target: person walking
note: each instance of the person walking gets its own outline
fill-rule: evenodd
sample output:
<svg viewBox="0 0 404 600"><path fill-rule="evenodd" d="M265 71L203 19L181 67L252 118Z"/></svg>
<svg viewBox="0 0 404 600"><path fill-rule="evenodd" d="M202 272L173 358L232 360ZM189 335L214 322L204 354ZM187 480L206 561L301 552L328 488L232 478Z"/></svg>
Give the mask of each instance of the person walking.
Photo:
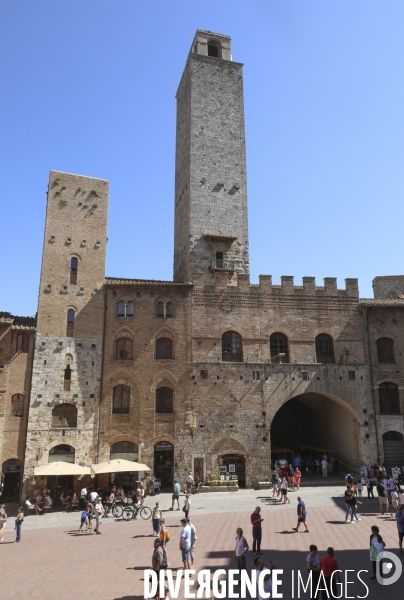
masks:
<svg viewBox="0 0 404 600"><path fill-rule="evenodd" d="M87 507L81 514L80 525L79 530L79 534L83 533L82 532L83 525L87 526L86 527L86 532L88 532L88 512Z"/></svg>
<svg viewBox="0 0 404 600"><path fill-rule="evenodd" d="M380 481L379 481L377 485L377 490L381 515L388 514L389 514L389 506L388 495L384 484Z"/></svg>
<svg viewBox="0 0 404 600"><path fill-rule="evenodd" d="M254 562L256 569L256 574L257 582L263 570L264 571L267 572L263 579L263 589L266 596L262 596L258 593L259 600L263 600L267 598L272 598L272 571L275 566L270 561L269 568L265 567L263 562L261 558L256 558Z"/></svg>
<svg viewBox="0 0 404 600"><path fill-rule="evenodd" d="M88 511L88 531L91 532L93 531L93 527L92 523L94 511L93 505L92 505L89 501L86 506L86 510Z"/></svg>
<svg viewBox="0 0 404 600"><path fill-rule="evenodd" d="M21 529L24 518L23 509L22 507L19 507L17 516L15 520L16 539L15 542L20 542L21 538Z"/></svg>
<svg viewBox="0 0 404 600"><path fill-rule="evenodd" d="M273 489L272 497L279 497L279 487L280 483L279 476L276 470L274 469L271 476Z"/></svg>
<svg viewBox="0 0 404 600"><path fill-rule="evenodd" d="M319 568L321 572L322 570L325 585L327 589L322 591L322 596L323 600L328 600L329 598L338 597L338 594L335 583L336 579L340 584L341 581L338 564L334 557L334 549L331 547L327 547L327 554L320 559Z"/></svg>
<svg viewBox="0 0 404 600"><path fill-rule="evenodd" d="M288 486L287 481L285 477L284 476L281 482L281 491L283 499L283 504L288 503L290 503L290 499L288 497Z"/></svg>
<svg viewBox="0 0 404 600"><path fill-rule="evenodd" d="M352 507L353 503L356 503L356 499L355 499L350 485L348 485L347 488L344 493L345 506L346 508L345 523L349 523L348 519L350 515L351 517L351 523L353 518L352 513Z"/></svg>
<svg viewBox="0 0 404 600"><path fill-rule="evenodd" d="M186 519L184 518L180 520L183 527L181 532L180 541L179 547L181 551L184 570L190 569L190 560L191 538L191 530L187 523Z"/></svg>
<svg viewBox="0 0 404 600"><path fill-rule="evenodd" d="M294 491L295 486L294 475L294 470L291 464L289 464L287 472L288 484L289 489L292 491Z"/></svg>
<svg viewBox="0 0 404 600"><path fill-rule="evenodd" d="M167 565L168 569L170 566L168 562L167 545L171 538L170 534L166 526L165 525L165 519L161 518L163 519L160 519L160 531L159 536L162 548L166 558Z"/></svg>
<svg viewBox="0 0 404 600"><path fill-rule="evenodd" d="M370 498L374 499L374 491L373 493L374 482L372 477L367 477L365 481L366 482L367 494L368 501L370 501Z"/></svg>
<svg viewBox="0 0 404 600"><path fill-rule="evenodd" d="M194 483L194 479L191 472L189 472L186 482L187 493L189 493L190 495Z"/></svg>
<svg viewBox="0 0 404 600"><path fill-rule="evenodd" d="M0 543L4 541L3 532L4 534L4 528L6 524L8 518L4 508L4 506L2 506L0 510Z"/></svg>
<svg viewBox="0 0 404 600"><path fill-rule="evenodd" d="M399 550L400 554L403 554L402 543L403 545L404 529L404 507L400 505L397 509L395 516L396 521L399 540Z"/></svg>
<svg viewBox="0 0 404 600"><path fill-rule="evenodd" d="M80 508L83 512L85 510L85 506L87 497L87 490L86 486L83 486L80 493Z"/></svg>
<svg viewBox="0 0 404 600"><path fill-rule="evenodd" d="M169 510L174 510L174 505L176 500L178 505L177 510L180 510L179 498L181 489L180 483L176 480L175 480L173 488L172 502L172 506Z"/></svg>
<svg viewBox="0 0 404 600"><path fill-rule="evenodd" d="M102 516L104 512L104 510L100 496L99 495L96 499L96 504L95 502L94 510L96 525L94 531L97 535L102 533L98 530L102 522Z"/></svg>
<svg viewBox="0 0 404 600"><path fill-rule="evenodd" d="M392 512L394 516L397 511L399 504L399 497L398 492L396 488L394 488L391 492L391 496Z"/></svg>
<svg viewBox="0 0 404 600"><path fill-rule="evenodd" d="M320 557L317 546L313 544L309 548L309 553L306 559L306 564L309 575L311 572L311 585L310 592L311 590L310 599L316 599L319 594L317 591L318 584L320 577Z"/></svg>
<svg viewBox="0 0 404 600"><path fill-rule="evenodd" d="M160 522L162 515L162 511L159 502L156 502L156 504L152 512L152 523L153 531L156 537L159 536L160 532Z"/></svg>
<svg viewBox="0 0 404 600"><path fill-rule="evenodd" d="M321 462L322 476L323 478L327 478L328 476L328 463L326 459L327 458L323 458Z"/></svg>
<svg viewBox="0 0 404 600"><path fill-rule="evenodd" d="M300 489L300 485L301 479L302 474L299 468L300 467L295 467L294 476L294 483L295 481L297 491L301 490Z"/></svg>
<svg viewBox="0 0 404 600"><path fill-rule="evenodd" d="M378 555L383 552L386 544L385 543L379 532L379 528L376 526L372 526L371 529L370 541L369 545L370 555L370 559L372 563L373 574L369 579L376 579L376 573L377 563L379 562L380 573L381 571L381 563L378 559Z"/></svg>
<svg viewBox="0 0 404 600"><path fill-rule="evenodd" d="M247 541L243 535L243 531L240 527L236 529L235 550L234 559L237 564L237 568L239 571L246 570L246 554L249 550L249 546Z"/></svg>
<svg viewBox="0 0 404 600"><path fill-rule="evenodd" d="M305 527L305 533L309 533L309 532L306 521L306 509L305 504L301 497L299 497L301 496L297 497L298 503L297 508L297 512L298 518L296 527L292 529L297 533L301 523L303 523Z"/></svg>
<svg viewBox="0 0 404 600"><path fill-rule="evenodd" d="M154 542L154 549L152 557L152 568L157 574L158 576L160 569L165 568L164 565L164 553L162 548L160 539L155 539Z"/></svg>
<svg viewBox="0 0 404 600"><path fill-rule="evenodd" d="M190 527L191 531L191 538L190 559L190 563L191 569L194 569L195 565L194 564L194 558L195 544L197 539L195 526L191 523L191 519L189 516L187 519L187 525Z"/></svg>
<svg viewBox="0 0 404 600"><path fill-rule="evenodd" d="M262 530L262 523L264 519L261 518L261 509L258 505L250 516L250 521L252 525L253 545L253 555L259 554L263 554L261 550Z"/></svg>
<svg viewBox="0 0 404 600"><path fill-rule="evenodd" d="M191 507L191 504L190 495L188 492L185 497L183 509L184 514L186 519L188 518Z"/></svg>

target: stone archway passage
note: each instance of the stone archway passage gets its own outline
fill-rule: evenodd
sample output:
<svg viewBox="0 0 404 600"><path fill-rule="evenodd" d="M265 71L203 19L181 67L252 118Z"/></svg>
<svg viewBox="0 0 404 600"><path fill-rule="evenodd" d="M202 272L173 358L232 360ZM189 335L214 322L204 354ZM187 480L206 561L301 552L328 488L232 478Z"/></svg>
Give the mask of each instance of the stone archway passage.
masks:
<svg viewBox="0 0 404 600"><path fill-rule="evenodd" d="M341 401L337 402L329 397L318 393L307 393L295 397L286 402L278 411L273 418L271 426L271 444L298 450L304 445L321 448L328 448L332 450L334 457L339 458L346 466L358 464L360 458L358 448L358 432L357 423L353 411Z"/></svg>

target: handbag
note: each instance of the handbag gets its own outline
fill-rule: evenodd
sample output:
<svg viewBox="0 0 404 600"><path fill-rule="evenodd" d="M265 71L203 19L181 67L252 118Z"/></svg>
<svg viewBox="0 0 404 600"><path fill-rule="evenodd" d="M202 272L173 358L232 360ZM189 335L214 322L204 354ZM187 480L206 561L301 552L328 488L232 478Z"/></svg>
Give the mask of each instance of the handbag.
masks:
<svg viewBox="0 0 404 600"><path fill-rule="evenodd" d="M369 548L370 555L370 559L373 560L377 560L378 552L377 554L377 550L372 544Z"/></svg>
<svg viewBox="0 0 404 600"><path fill-rule="evenodd" d="M183 512L186 512L185 504L182 509Z"/></svg>

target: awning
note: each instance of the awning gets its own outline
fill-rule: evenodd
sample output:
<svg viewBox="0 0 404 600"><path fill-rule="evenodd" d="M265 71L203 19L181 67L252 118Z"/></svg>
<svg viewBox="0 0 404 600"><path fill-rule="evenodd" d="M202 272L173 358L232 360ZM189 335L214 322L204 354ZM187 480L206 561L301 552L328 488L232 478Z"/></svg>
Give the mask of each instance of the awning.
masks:
<svg viewBox="0 0 404 600"><path fill-rule="evenodd" d="M34 468L34 476L47 476L80 475L87 475L91 474L90 467L84 467L77 464L64 462L60 461L56 461L48 464L38 466Z"/></svg>
<svg viewBox="0 0 404 600"><path fill-rule="evenodd" d="M280 447L276 446L271 446L271 454L276 453L293 453L293 450L289 448Z"/></svg>
<svg viewBox="0 0 404 600"><path fill-rule="evenodd" d="M92 465L91 468L92 475L107 473L130 472L147 471L152 471L147 465L140 463L123 459L114 459L101 463Z"/></svg>

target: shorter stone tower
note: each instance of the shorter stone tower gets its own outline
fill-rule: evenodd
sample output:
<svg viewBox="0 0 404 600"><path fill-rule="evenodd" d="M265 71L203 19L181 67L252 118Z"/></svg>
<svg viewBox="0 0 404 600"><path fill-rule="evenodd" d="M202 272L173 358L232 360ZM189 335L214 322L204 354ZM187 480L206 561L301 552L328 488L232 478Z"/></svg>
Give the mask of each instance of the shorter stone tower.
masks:
<svg viewBox="0 0 404 600"><path fill-rule="evenodd" d="M28 425L25 467L25 479L32 478L34 465L60 460L85 464L96 461L97 447L104 306L103 288L105 275L106 237L108 198L108 181L52 171L50 175L38 308L37 330Z"/></svg>
<svg viewBox="0 0 404 600"><path fill-rule="evenodd" d="M249 275L246 166L242 64L232 61L230 41L228 36L197 30L177 92L175 204L174 281L191 281L193 273L205 273L207 282L214 271L228 271L229 275L238 274Z"/></svg>

